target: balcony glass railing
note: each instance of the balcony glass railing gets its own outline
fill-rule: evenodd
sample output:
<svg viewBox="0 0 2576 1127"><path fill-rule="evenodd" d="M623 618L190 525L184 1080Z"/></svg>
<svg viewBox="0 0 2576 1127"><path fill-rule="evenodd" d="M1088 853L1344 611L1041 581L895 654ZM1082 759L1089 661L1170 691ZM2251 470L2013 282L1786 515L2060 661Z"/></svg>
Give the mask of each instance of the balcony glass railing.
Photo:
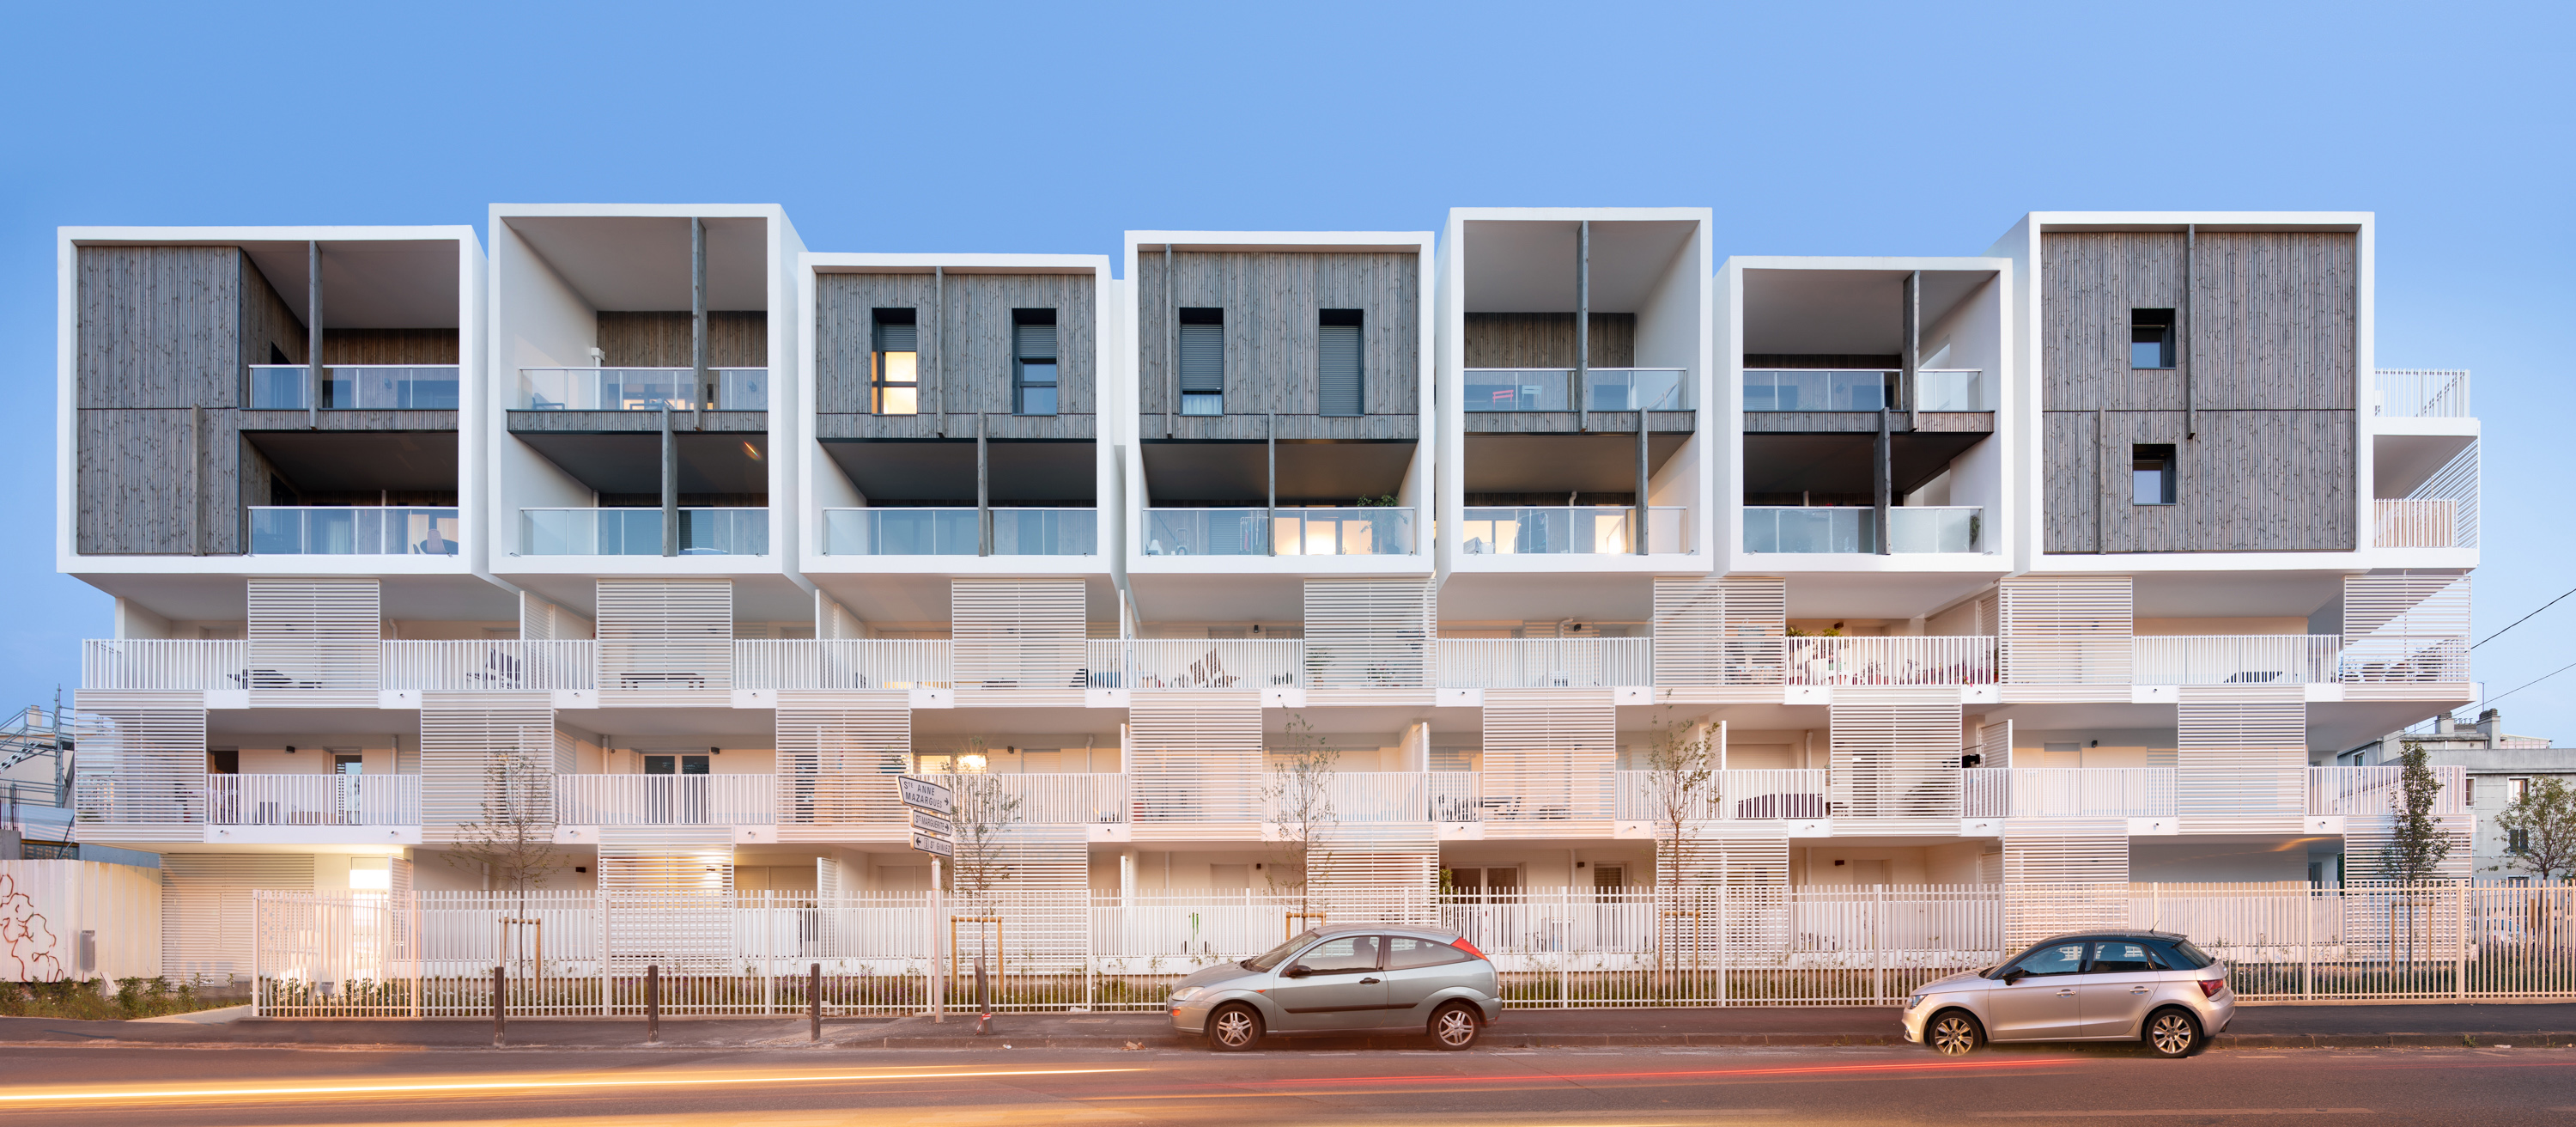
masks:
<svg viewBox="0 0 2576 1127"><path fill-rule="evenodd" d="M1746 506L1744 510L1744 547L1747 552L1770 553L1864 554L1876 552L1875 509L1860 507L1786 507Z"/></svg>
<svg viewBox="0 0 2576 1127"><path fill-rule="evenodd" d="M1996 410L1996 405L1989 395L1981 370L1936 370L1926 369L1916 372L1917 409L1928 412L1975 412Z"/></svg>
<svg viewBox="0 0 2576 1127"><path fill-rule="evenodd" d="M1464 374L1463 408L1470 412L1575 411L1574 392L1577 374L1573 369L1542 368L1538 369L1468 369ZM1676 369L1634 368L1593 368L1584 373L1583 408L1595 411L1632 411L1642 405L1648 410L1687 411L1697 406L1687 371Z"/></svg>
<svg viewBox="0 0 2576 1127"><path fill-rule="evenodd" d="M250 551L252 555L457 555L460 526L457 507L282 507L256 506L249 509Z"/></svg>
<svg viewBox="0 0 2576 1127"><path fill-rule="evenodd" d="M710 368L706 385L697 387L693 368L526 368L520 370L517 391L510 405L515 410L662 410L666 405L673 410L767 411L768 370L764 368Z"/></svg>
<svg viewBox="0 0 2576 1127"><path fill-rule="evenodd" d="M1464 510L1461 545L1466 554L1621 554L1634 553L1632 506L1576 506L1572 507L1471 507ZM1648 549L1654 554L1683 554L1691 550L1686 509L1681 507L1650 507Z"/></svg>
<svg viewBox="0 0 2576 1127"><path fill-rule="evenodd" d="M1889 509L1889 535L1891 552L1902 554L1925 553L1975 553L1984 551L1982 509L1978 507L1932 506L1906 506Z"/></svg>
<svg viewBox="0 0 2576 1127"><path fill-rule="evenodd" d="M1819 369L1749 370L1744 371L1744 410L1748 412L1779 412L1876 411L1897 406L1899 373L1893 370L1834 370Z"/></svg>
<svg viewBox="0 0 2576 1127"><path fill-rule="evenodd" d="M1269 555L1275 540L1278 555L1404 555L1414 551L1414 510L1409 507L1354 507L1257 509L1148 509L1143 546L1145 555Z"/></svg>
<svg viewBox="0 0 2576 1127"><path fill-rule="evenodd" d="M921 555L970 556L979 554L978 510L971 508L860 508L824 510L826 555ZM1097 510L1086 508L992 508L993 556L1097 556Z"/></svg>
<svg viewBox="0 0 2576 1127"><path fill-rule="evenodd" d="M662 510L642 508L523 508L520 555L533 556L579 555L648 556L662 554ZM768 509L759 508L686 508L679 510L679 555L765 555L768 551Z"/></svg>
<svg viewBox="0 0 2576 1127"><path fill-rule="evenodd" d="M1195 555L1260 556L1269 554L1267 510L1262 508L1184 509L1148 509L1141 543L1145 556L1191 556Z"/></svg>
<svg viewBox="0 0 2576 1127"><path fill-rule="evenodd" d="M321 410L459 410L459 371L456 365L326 365L323 370ZM250 368L250 408L303 410L313 405L310 369L302 365L255 365Z"/></svg>

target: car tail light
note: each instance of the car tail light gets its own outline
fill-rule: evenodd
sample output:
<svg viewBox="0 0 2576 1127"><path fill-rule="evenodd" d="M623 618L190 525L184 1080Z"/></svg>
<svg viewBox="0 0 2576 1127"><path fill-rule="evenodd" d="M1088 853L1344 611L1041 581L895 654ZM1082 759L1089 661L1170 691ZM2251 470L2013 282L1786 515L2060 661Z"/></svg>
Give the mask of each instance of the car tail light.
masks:
<svg viewBox="0 0 2576 1127"><path fill-rule="evenodd" d="M2198 984L2205 997L2213 997L2225 987L2225 978L2199 980Z"/></svg>
<svg viewBox="0 0 2576 1127"><path fill-rule="evenodd" d="M1453 942L1452 946L1474 958L1482 960L1488 958L1483 953L1465 939L1462 938Z"/></svg>

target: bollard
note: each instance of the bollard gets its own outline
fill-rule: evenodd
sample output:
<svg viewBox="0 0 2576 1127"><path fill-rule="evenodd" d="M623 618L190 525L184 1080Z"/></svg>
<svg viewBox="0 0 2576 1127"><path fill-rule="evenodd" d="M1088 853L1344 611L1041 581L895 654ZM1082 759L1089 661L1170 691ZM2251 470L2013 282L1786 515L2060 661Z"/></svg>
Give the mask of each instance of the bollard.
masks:
<svg viewBox="0 0 2576 1127"><path fill-rule="evenodd" d="M658 964L649 964L645 980L645 1002L647 1043L657 1043L659 1038L660 998Z"/></svg>
<svg viewBox="0 0 2576 1127"><path fill-rule="evenodd" d="M810 966L808 987L810 1032L810 1039L815 1042L821 1041L822 1013L820 963L815 963Z"/></svg>
<svg viewBox="0 0 2576 1127"><path fill-rule="evenodd" d="M492 994L493 1045L500 1048L505 1044L506 1029L505 982L505 966L496 965L493 971Z"/></svg>

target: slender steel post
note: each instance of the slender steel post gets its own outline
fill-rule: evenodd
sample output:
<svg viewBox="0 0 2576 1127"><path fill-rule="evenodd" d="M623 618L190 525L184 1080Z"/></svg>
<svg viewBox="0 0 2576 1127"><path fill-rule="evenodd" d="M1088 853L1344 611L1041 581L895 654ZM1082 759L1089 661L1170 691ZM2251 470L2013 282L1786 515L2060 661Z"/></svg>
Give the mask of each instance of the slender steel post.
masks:
<svg viewBox="0 0 2576 1127"><path fill-rule="evenodd" d="M672 413L669 402L665 398L660 415L661 461L662 556L678 556L680 549L678 498L676 483L677 468L676 445Z"/></svg>
<svg viewBox="0 0 2576 1127"><path fill-rule="evenodd" d="M1163 254L1167 350L1165 360L1167 382L1165 435L1168 439L1176 432L1175 417L1179 400L1178 377L1179 361L1177 337L1177 322L1178 298L1172 247L1168 240L1163 247Z"/></svg>
<svg viewBox="0 0 2576 1127"><path fill-rule="evenodd" d="M820 965L817 961L809 966L808 1001L810 1034L809 1039L815 1042L821 1041L822 1019L822 999Z"/></svg>
<svg viewBox="0 0 2576 1127"><path fill-rule="evenodd" d="M705 228L702 219L693 217L691 221L692 286L692 391L690 395L694 426L703 428L702 412L708 389L708 347Z"/></svg>
<svg viewBox="0 0 2576 1127"><path fill-rule="evenodd" d="M1276 529L1277 491L1276 486L1276 411L1268 414L1268 434L1266 442L1267 464L1266 476L1267 484L1267 502L1263 532L1269 555L1277 556Z"/></svg>
<svg viewBox="0 0 2576 1127"><path fill-rule="evenodd" d="M2196 284L2196 224L2186 225L2186 283L2179 313L2171 330L2174 334L2177 366L2181 369L2186 411L2186 441L2196 440L2196 398L2189 347L2193 294ZM2182 460L2177 451L2176 468L2177 476Z"/></svg>
<svg viewBox="0 0 2576 1127"><path fill-rule="evenodd" d="M944 438L946 434L946 410L944 372L944 267L934 266L934 297L931 339L933 360L934 402L936 413L937 434Z"/></svg>
<svg viewBox="0 0 2576 1127"><path fill-rule="evenodd" d="M1892 484L1892 411L1883 403L1878 415L1878 429L1875 446L1874 501L1874 517L1877 539L1876 554L1890 554L1890 510L1894 500Z"/></svg>
<svg viewBox="0 0 2576 1127"><path fill-rule="evenodd" d="M659 1025L661 1009L659 964L649 964L645 978L646 1041L655 1044L659 1039Z"/></svg>
<svg viewBox="0 0 2576 1127"><path fill-rule="evenodd" d="M1899 392L1907 414L1907 429L1910 433L1919 429L1919 394L1921 317L1921 274L1920 270L1909 273L1905 287L1904 328L1905 342Z"/></svg>
<svg viewBox="0 0 2576 1127"><path fill-rule="evenodd" d="M318 407L324 385L323 374L323 344L324 340L321 269L321 258L318 241L308 241L308 429L318 429Z"/></svg>
<svg viewBox="0 0 2576 1127"><path fill-rule="evenodd" d="M976 475L978 530L978 556L990 557L994 550L989 492L989 472L987 438L987 415L979 410L976 414Z"/></svg>
<svg viewBox="0 0 2576 1127"><path fill-rule="evenodd" d="M1579 431L1588 431L1588 406L1589 268L1589 220L1581 220L1577 227L1577 257L1574 385L1571 390L1575 400Z"/></svg>
<svg viewBox="0 0 2576 1127"><path fill-rule="evenodd" d="M1642 388L1636 382L1636 374L1631 372L1631 398L1637 409L1636 454L1636 474L1634 552L1641 556L1650 554L1649 543L1650 513L1649 504L1650 470L1648 411Z"/></svg>
<svg viewBox="0 0 2576 1127"><path fill-rule="evenodd" d="M504 965L496 965L493 969L491 1010L493 1022L493 1045L500 1048L505 1044L506 1032L505 980L506 970Z"/></svg>

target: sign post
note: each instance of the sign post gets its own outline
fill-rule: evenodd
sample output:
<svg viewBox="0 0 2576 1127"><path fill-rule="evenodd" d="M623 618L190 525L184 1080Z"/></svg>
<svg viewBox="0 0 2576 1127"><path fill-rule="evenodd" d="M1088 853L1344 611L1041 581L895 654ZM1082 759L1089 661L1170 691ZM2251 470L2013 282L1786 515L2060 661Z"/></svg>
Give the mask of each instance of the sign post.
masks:
<svg viewBox="0 0 2576 1127"><path fill-rule="evenodd" d="M942 859L954 859L953 791L949 786L911 775L898 776L899 797L911 812L911 848L931 856L932 892L935 919L940 901L938 877ZM926 981L930 989L931 1014L934 1022L943 1020L946 988L937 929L934 921L931 939L931 963Z"/></svg>

